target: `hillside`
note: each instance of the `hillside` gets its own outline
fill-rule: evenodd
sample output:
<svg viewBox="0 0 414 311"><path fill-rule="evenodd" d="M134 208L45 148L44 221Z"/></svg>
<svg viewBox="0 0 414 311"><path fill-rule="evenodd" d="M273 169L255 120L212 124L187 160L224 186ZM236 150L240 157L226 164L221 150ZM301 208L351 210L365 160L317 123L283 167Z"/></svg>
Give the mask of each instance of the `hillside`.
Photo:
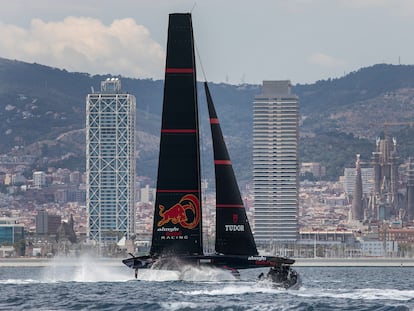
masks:
<svg viewBox="0 0 414 311"><path fill-rule="evenodd" d="M300 161L320 161L327 166L329 178L334 179L343 173L343 166L353 166L356 152L367 160L373 150L375 138L384 130L383 122L414 122L414 66L398 66L381 64L359 70L341 78L319 81L313 84L293 86L293 92L300 97L301 125ZM33 154L40 159L47 157L51 165L85 170L85 99L91 89L100 90L100 82L108 76L92 76L86 73L74 73L41 65L0 58L0 143L0 154ZM252 103L254 96L261 93L260 85L248 85L210 84L210 88L238 178L243 182L249 182L251 178L252 126ZM137 99L137 118L138 174L154 178L156 174L158 139L163 90L163 81L133 79L121 77L123 90L135 95ZM400 152L405 156L414 155L414 147L411 142L412 129L404 126L388 126L387 131L398 138ZM207 120L202 119L202 142L206 151L210 145ZM201 83L199 87L200 111L202 115L207 115ZM47 163L38 160L36 168L43 168ZM210 158L211 152L207 151L203 158ZM206 173L212 171L205 168Z"/></svg>
<svg viewBox="0 0 414 311"><path fill-rule="evenodd" d="M414 114L414 66L381 64L361 69L338 79L331 79L324 81L319 81L311 85L297 85L294 90L301 100L301 114L306 119L303 124L304 130L313 131L336 128L341 132L351 133L359 137L373 139L382 129L384 122L399 121L412 121Z"/></svg>

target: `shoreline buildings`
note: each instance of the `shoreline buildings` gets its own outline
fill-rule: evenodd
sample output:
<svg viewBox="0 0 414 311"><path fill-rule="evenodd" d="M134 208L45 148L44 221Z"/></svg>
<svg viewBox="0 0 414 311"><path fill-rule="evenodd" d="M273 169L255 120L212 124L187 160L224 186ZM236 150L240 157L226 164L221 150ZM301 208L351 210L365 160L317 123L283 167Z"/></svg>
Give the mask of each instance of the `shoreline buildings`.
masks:
<svg viewBox="0 0 414 311"><path fill-rule="evenodd" d="M128 239L135 234L134 205L135 201L134 194L135 169L136 165L135 156L135 134L136 100L133 95L121 92L121 81L115 77L101 82L101 93L95 93L87 95L86 110L86 154L87 198L86 202L88 211L88 235L89 239L98 243L115 242L124 236Z"/></svg>
<svg viewBox="0 0 414 311"><path fill-rule="evenodd" d="M255 238L258 244L267 244L271 242L295 242L298 237L299 175L298 154L299 132L299 114L298 97L291 93L291 81L263 81L262 94L255 97L254 103L253 126L253 170L254 200Z"/></svg>

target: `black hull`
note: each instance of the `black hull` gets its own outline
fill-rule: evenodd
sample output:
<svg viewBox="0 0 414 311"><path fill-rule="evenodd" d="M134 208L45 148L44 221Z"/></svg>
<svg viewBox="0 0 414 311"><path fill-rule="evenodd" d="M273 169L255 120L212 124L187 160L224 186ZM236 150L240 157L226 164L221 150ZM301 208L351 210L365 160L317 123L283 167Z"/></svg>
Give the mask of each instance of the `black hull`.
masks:
<svg viewBox="0 0 414 311"><path fill-rule="evenodd" d="M250 256L228 255L222 255L212 254L212 255L163 257L141 256L128 258L122 261L128 267L135 270L136 277L139 269L175 270L179 271L185 266L203 267L204 266L217 268L226 270L230 272L237 278L239 275L238 270L271 267L267 275L263 274L259 275L259 280L271 282L276 288L295 289L300 288L301 281L298 273L289 267L296 261L288 258L273 256Z"/></svg>
<svg viewBox="0 0 414 311"><path fill-rule="evenodd" d="M173 256L159 257L145 256L131 257L122 261L125 265L132 269L149 268L163 268L170 269L179 268L181 265L186 264L197 266L210 266L222 268L226 267L230 269L247 269L269 267L289 266L296 262L292 259L283 257L269 256L257 256L219 255L214 254L212 255L202 255L180 256Z"/></svg>
<svg viewBox="0 0 414 311"><path fill-rule="evenodd" d="M208 265L221 268L224 267L228 267L231 269L247 269L267 267L273 267L281 265L292 265L295 261L291 259L282 257L268 256L256 256L234 255L220 255L212 254L214 255L192 256L188 256L183 258L184 261L189 260L196 264L203 265Z"/></svg>
<svg viewBox="0 0 414 311"><path fill-rule="evenodd" d="M141 256L128 258L122 261L125 265L132 269L159 267L173 269L175 266L178 267L183 264L187 264L197 266L202 266L200 265L219 267L219 268L228 267L231 269L247 269L268 267L289 266L294 264L295 260L283 257L271 256L251 256L229 255L218 255L214 254L212 255L166 256L166 257Z"/></svg>

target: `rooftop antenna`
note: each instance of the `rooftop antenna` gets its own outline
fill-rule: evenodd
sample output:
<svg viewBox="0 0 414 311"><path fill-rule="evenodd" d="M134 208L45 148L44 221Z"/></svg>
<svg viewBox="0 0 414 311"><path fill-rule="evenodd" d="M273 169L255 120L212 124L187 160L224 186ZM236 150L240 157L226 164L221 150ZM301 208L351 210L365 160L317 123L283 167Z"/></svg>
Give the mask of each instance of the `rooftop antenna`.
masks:
<svg viewBox="0 0 414 311"><path fill-rule="evenodd" d="M196 5L196 2L194 2L192 9L191 8L190 13L192 13Z"/></svg>

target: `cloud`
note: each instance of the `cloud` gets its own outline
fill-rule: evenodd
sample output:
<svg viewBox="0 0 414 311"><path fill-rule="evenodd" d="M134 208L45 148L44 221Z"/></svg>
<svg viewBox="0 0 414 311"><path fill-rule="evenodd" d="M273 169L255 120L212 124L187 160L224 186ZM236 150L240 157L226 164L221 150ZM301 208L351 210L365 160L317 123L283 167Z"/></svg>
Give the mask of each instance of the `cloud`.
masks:
<svg viewBox="0 0 414 311"><path fill-rule="evenodd" d="M108 73L140 78L162 78L165 59L165 53L162 47L152 39L148 30L143 26L139 25L131 18L114 20L108 27L97 19L82 17L67 17L63 21L55 22L45 22L40 19L32 19L29 30L8 24L0 24L0 56L7 58L39 63L72 71L88 72L94 74L101 74Z"/></svg>
<svg viewBox="0 0 414 311"><path fill-rule="evenodd" d="M345 61L341 60L342 59L337 59L328 55L318 52L313 54L308 58L308 59L311 64L315 64L318 65L325 67L340 67L346 65Z"/></svg>
<svg viewBox="0 0 414 311"><path fill-rule="evenodd" d="M387 12L388 15L411 17L414 15L414 2L411 0L391 0L393 1L387 0L341 0L342 6L358 10L363 10L372 12L372 10L379 10Z"/></svg>

